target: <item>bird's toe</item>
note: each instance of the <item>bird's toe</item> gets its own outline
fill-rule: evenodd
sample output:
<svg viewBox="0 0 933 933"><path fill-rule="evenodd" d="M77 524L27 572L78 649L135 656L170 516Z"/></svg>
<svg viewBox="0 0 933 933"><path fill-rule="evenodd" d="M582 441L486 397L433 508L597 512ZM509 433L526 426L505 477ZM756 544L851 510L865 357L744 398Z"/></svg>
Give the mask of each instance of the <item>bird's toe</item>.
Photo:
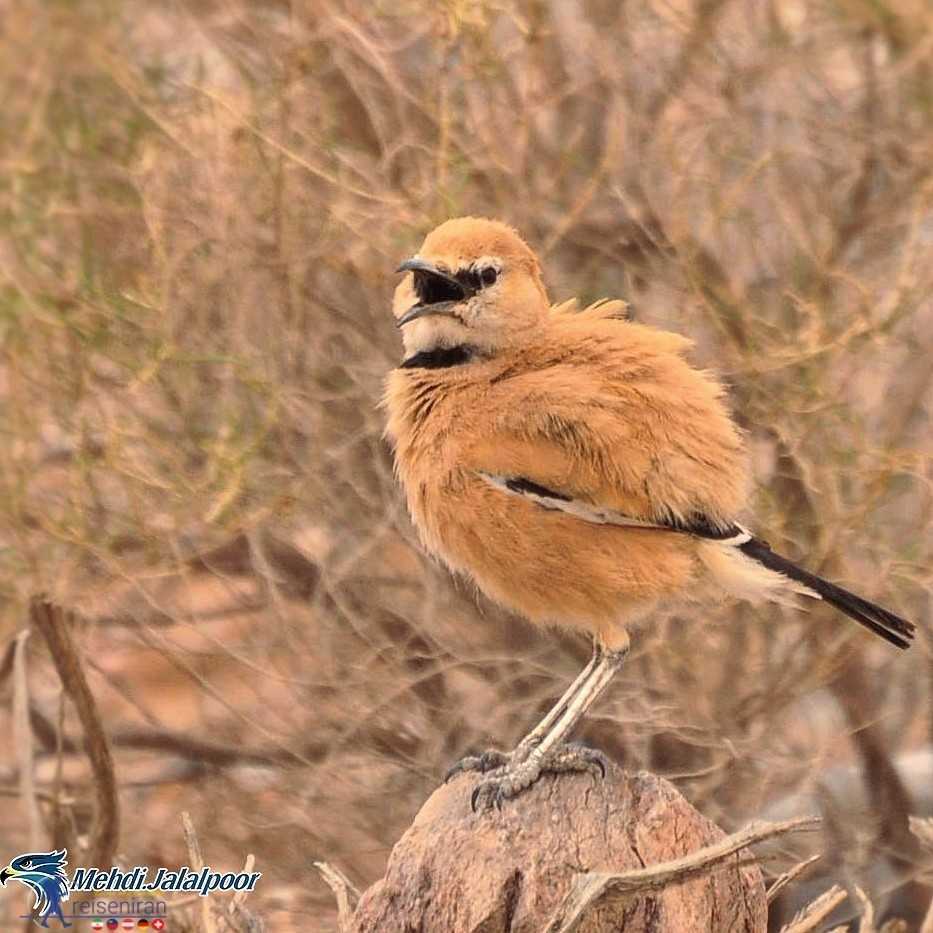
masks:
<svg viewBox="0 0 933 933"><path fill-rule="evenodd" d="M508 754L496 749L489 749L478 755L466 756L454 764L445 775L443 783L447 783L460 773L474 772L485 774L507 764L511 758Z"/></svg>
<svg viewBox="0 0 933 933"><path fill-rule="evenodd" d="M541 773L540 765L536 762L525 762L513 768L505 767L498 769L475 787L471 797L471 806L474 812L482 812L495 806L500 811L504 802L516 796L535 783Z"/></svg>
<svg viewBox="0 0 933 933"><path fill-rule="evenodd" d="M558 748L554 754L542 763L542 772L549 773L585 772L599 778L604 778L608 769L608 759L601 751L578 744L568 744Z"/></svg>
<svg viewBox="0 0 933 933"><path fill-rule="evenodd" d="M574 744L560 746L547 755L532 754L520 761L506 757L506 762L495 765L487 777L477 784L471 796L471 806L474 812L482 812L495 806L500 811L504 802L517 796L530 787L544 774L588 773L595 779L603 779L608 768L608 760L602 752L581 745ZM499 757L490 761L500 762Z"/></svg>

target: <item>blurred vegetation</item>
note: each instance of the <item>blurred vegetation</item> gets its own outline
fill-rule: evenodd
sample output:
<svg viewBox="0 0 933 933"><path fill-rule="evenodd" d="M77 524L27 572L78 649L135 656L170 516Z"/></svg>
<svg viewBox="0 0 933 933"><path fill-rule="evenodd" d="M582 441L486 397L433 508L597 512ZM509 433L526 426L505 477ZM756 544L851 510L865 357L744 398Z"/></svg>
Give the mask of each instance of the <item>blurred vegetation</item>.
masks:
<svg viewBox="0 0 933 933"><path fill-rule="evenodd" d="M401 352L388 310L395 267L441 219L466 212L514 223L542 256L552 299L624 296L637 319L691 335L697 360L725 377L752 448L757 484L755 527L790 554L921 624L917 647L899 656L838 617L733 606L659 619L637 636L636 656L583 734L629 767L665 773L710 817L730 829L847 763L864 776L868 815L833 821L829 874L863 880L881 860L908 874L913 857L906 816L933 813L933 794L907 763L932 753L930 416L933 346L933 14L927 0L646 0L452 0L431 3L61 0L7 4L0 26L0 640L11 645L38 593L82 614L79 638L116 752L124 818L119 854L131 864L184 861L178 813L190 810L213 860L240 864L250 850L265 877L253 901L271 929L334 919L329 891L308 878L312 859L331 860L362 885L379 877L388 850L450 761L470 748L513 742L573 676L588 646L527 629L422 558L403 510L377 408L383 378ZM88 830L88 772L57 734L78 735L38 637L28 645L30 715L38 785L69 799L41 803L47 833L76 847ZM26 851L24 816L12 807L2 825L11 850ZM0 765L0 780L16 789L23 742ZM10 647L5 667L3 728L13 729ZM897 908L914 918L930 891ZM881 900L894 883L862 882Z"/></svg>

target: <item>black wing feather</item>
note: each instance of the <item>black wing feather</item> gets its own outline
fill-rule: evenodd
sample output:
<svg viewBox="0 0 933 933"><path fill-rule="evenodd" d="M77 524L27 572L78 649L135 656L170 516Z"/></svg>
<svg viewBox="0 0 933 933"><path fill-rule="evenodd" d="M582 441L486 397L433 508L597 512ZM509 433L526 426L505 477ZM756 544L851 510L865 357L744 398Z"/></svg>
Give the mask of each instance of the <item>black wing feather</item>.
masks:
<svg viewBox="0 0 933 933"><path fill-rule="evenodd" d="M915 633L915 625L907 620L824 579L807 571L773 551L763 540L753 538L737 546L744 554L771 570L778 572L804 585L832 605L880 637L899 648L907 649Z"/></svg>
<svg viewBox="0 0 933 933"><path fill-rule="evenodd" d="M647 527L662 528L734 546L746 556L770 570L777 572L800 584L880 637L899 648L907 649L916 631L913 623L818 576L805 570L772 550L766 541L753 536L741 526L734 523L720 524L700 512L695 512L684 520L671 515L664 519L650 522ZM560 509L563 505L574 501L572 496L552 490L524 477L503 477L498 481L510 492L535 498L542 507ZM599 518L605 520L605 512Z"/></svg>

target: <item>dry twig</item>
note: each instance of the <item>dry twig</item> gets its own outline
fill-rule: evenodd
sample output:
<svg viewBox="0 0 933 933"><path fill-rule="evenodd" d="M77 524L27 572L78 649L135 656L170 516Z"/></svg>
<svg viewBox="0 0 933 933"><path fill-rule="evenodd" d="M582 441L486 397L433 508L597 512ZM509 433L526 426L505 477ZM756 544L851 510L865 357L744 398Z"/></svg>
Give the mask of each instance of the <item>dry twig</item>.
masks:
<svg viewBox="0 0 933 933"><path fill-rule="evenodd" d="M814 829L820 822L819 817L806 817L777 823L756 822L716 843L687 856L657 865L621 874L614 874L590 872L577 877L573 887L548 927L548 933L570 933L578 929L588 911L604 898L628 897L640 891L660 888L710 871L741 850L755 843L787 833Z"/></svg>
<svg viewBox="0 0 933 933"><path fill-rule="evenodd" d="M94 776L93 786L96 794L96 816L88 856L89 864L103 866L112 864L114 851L119 834L119 806L113 758L98 708L87 682L80 657L70 630L71 615L40 597L32 601L30 608L30 620L46 642L63 687L76 709L85 737L85 746Z"/></svg>
<svg viewBox="0 0 933 933"><path fill-rule="evenodd" d="M791 922L782 927L780 933L810 933L840 904L847 898L847 892L838 885L834 885L795 915Z"/></svg>
<svg viewBox="0 0 933 933"><path fill-rule="evenodd" d="M796 880L812 865L821 858L821 854L816 854L797 864L777 878L769 887L767 893L767 900L769 904L773 902L780 893L791 883Z"/></svg>
<svg viewBox="0 0 933 933"><path fill-rule="evenodd" d="M337 901L338 913L338 921L340 933L349 933L351 927L353 907L360 897L360 892L341 871L328 863L318 861L313 864L324 881L331 889Z"/></svg>
<svg viewBox="0 0 933 933"><path fill-rule="evenodd" d="M14 741L19 769L19 794L28 818L30 850L34 851L38 849L40 842L41 820L37 800L34 772L34 761L32 735L29 722L29 696L26 663L26 643L31 632L26 629L18 634L14 640L13 671L14 695L13 700L13 719Z"/></svg>
<svg viewBox="0 0 933 933"><path fill-rule="evenodd" d="M241 911L247 895L245 889L234 893L229 904L227 910L228 916L232 917ZM252 853L248 853L241 873L248 874L252 873L255 863L255 858Z"/></svg>
<svg viewBox="0 0 933 933"><path fill-rule="evenodd" d="M203 856L193 823L188 812L184 810L181 815L185 840L191 862L192 869L199 873L204 866ZM200 897L200 908L203 933L217 933L213 916L210 909L209 899L205 897Z"/></svg>
<svg viewBox="0 0 933 933"><path fill-rule="evenodd" d="M859 933L875 933L874 910L872 903L861 887L855 886L854 890L855 896L861 906L862 912L862 917L859 927Z"/></svg>

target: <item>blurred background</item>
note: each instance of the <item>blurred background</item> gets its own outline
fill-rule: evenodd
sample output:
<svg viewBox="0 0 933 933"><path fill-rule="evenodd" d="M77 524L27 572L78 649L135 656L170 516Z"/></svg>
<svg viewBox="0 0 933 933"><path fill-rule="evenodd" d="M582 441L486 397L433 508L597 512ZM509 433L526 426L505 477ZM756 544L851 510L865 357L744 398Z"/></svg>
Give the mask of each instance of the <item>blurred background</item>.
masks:
<svg viewBox="0 0 933 933"><path fill-rule="evenodd" d="M589 655L587 643L529 628L449 577L420 553L394 478L377 402L401 348L389 311L394 269L442 219L471 212L516 224L542 258L552 300L625 297L635 319L692 336L695 362L722 374L753 453L755 527L780 550L920 624L916 647L901 654L835 614L735 607L658 618L638 633L632 658L581 734L625 766L666 775L694 805L728 831L756 818L823 812L826 832L806 845L826 855L774 910L776 929L802 899L837 882L863 886L880 918L897 916L919 931L931 900L921 864L929 855L908 820L933 816L930 430L933 335L933 10L927 0L396 0L178 0L11 0L0 7L0 742L0 862L37 846L68 844L73 867L93 831L95 789L79 726L37 630L27 639L30 600L42 593L75 615L74 635L114 754L119 792L118 864L174 867L187 861L180 813L190 812L208 865L236 871L251 852L264 876L246 904L271 930L336 929L334 899L311 865L324 858L362 888L381 876L390 849L451 762L471 749L512 745L559 694ZM22 890L0 895L0 921L22 910Z"/></svg>

